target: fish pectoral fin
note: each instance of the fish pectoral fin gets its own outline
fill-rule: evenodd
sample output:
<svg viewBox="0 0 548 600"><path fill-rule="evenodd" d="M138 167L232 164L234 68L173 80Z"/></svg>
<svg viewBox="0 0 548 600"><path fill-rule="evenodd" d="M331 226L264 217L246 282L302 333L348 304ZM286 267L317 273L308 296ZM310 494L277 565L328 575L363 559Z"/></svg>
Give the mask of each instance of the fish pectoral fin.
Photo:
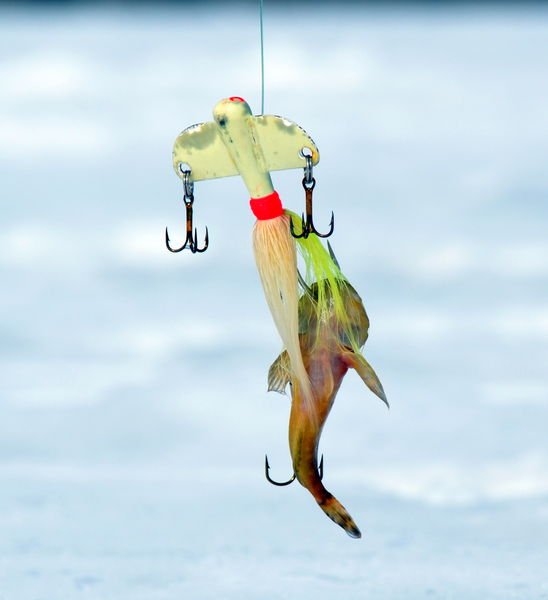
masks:
<svg viewBox="0 0 548 600"><path fill-rule="evenodd" d="M285 390L291 378L290 361L287 351L284 350L273 363L270 368L268 374L268 391L275 391L282 394L286 394Z"/></svg>
<svg viewBox="0 0 548 600"><path fill-rule="evenodd" d="M343 354L343 361L350 367L354 368L359 375L370 390L382 400L386 404L388 408L390 407L381 383L373 369L365 359L364 357L350 350L349 350Z"/></svg>

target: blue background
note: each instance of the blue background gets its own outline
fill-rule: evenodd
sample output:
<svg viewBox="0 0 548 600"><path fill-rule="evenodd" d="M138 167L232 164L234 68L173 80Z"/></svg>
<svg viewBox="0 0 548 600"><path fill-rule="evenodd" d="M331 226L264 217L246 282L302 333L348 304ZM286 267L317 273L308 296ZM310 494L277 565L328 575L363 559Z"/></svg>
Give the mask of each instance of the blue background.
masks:
<svg viewBox="0 0 548 600"><path fill-rule="evenodd" d="M548 599L548 437L548 226L546 159L548 152L548 12L541 6L380 6L340 5L265 7L266 113L280 114L304 126L319 146L315 213L319 228L326 228L332 208L337 216L332 243L344 271L362 296L372 324L364 354L379 374L393 408L388 412L352 372L346 377L322 438L326 485L347 507L365 536L356 542L326 518L303 487L274 488L263 480L263 455L267 451L277 480L291 474L287 441L288 397L266 393L266 372L281 347L262 294L251 251L252 215L239 177L196 184L195 216L200 236L208 225L211 249L200 255L167 253L163 239L166 223L175 244L185 231L181 184L171 168L171 148L177 133L193 123L210 120L212 106L223 97L239 95L261 111L257 6L223 4L200 8L88 5L46 9L3 7L0 12L0 308L0 596L2 600L223 598ZM299 212L305 204L297 170L272 175L286 206Z"/></svg>

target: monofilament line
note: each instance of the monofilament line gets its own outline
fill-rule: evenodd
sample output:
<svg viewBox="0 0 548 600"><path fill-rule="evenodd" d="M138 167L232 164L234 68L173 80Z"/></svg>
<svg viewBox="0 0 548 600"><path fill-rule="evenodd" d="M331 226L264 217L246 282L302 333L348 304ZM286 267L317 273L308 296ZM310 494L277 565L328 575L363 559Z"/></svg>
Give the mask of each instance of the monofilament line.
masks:
<svg viewBox="0 0 548 600"><path fill-rule="evenodd" d="M260 24L260 38L261 60L261 115L264 114L264 51L264 43L263 20L263 0L259 0Z"/></svg>

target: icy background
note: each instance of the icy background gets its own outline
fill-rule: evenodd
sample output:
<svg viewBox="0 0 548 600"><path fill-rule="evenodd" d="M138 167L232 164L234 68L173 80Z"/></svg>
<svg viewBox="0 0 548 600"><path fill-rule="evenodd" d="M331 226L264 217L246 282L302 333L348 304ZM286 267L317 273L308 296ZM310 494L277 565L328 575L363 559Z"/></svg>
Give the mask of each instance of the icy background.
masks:
<svg viewBox="0 0 548 600"><path fill-rule="evenodd" d="M345 272L362 296L373 326L364 353L380 375L392 405L389 413L352 372L345 380L322 439L327 487L346 505L365 535L356 542L327 519L302 487L274 488L263 479L263 456L268 451L275 479L291 474L287 440L288 398L266 392L266 371L281 348L260 289L250 246L251 216L243 183L237 178L197 183L195 213L200 236L208 224L211 248L203 255L168 254L162 241L166 224L176 244L185 230L181 183L171 169L171 148L177 133L190 124L211 119L211 107L222 97L241 95L260 111L257 10L252 6L235 10L227 5L204 8L0 10L0 279L1 283L0 526L0 600L282 599L548 599L548 175L548 10L541 8L432 8L287 7L266 10L266 111L294 119L312 135L321 150L315 212L319 228L326 228L332 207L337 217L333 245ZM275 183L287 206L300 212L304 204L299 171L274 174Z"/></svg>

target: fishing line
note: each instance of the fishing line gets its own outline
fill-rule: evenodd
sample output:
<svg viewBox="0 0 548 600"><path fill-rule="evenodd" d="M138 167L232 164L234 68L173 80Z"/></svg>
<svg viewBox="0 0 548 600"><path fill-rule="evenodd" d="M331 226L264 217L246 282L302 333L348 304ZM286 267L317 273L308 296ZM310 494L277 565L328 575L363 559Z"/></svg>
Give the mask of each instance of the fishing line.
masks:
<svg viewBox="0 0 548 600"><path fill-rule="evenodd" d="M264 114L264 87L265 89L264 80L264 42L263 19L263 0L259 0L260 26L260 38L261 60L261 115Z"/></svg>

